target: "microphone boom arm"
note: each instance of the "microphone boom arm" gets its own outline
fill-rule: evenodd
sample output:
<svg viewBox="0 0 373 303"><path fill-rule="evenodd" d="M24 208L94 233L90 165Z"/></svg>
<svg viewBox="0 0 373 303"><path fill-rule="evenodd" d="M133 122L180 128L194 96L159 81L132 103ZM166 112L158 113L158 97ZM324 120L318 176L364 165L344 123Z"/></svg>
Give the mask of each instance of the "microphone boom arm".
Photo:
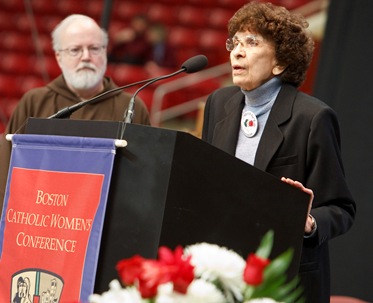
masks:
<svg viewBox="0 0 373 303"><path fill-rule="evenodd" d="M48 117L48 119L53 119L58 118L62 119L65 118L69 118L71 115L73 113L79 109L90 103L94 102L98 100L102 97L114 92L130 87L144 83L150 81L147 79L130 84L118 87L111 90L109 90L98 95L92 98L78 103L71 106L68 106L60 110L56 113ZM159 78L153 78L149 80L153 81L157 79Z"/></svg>
<svg viewBox="0 0 373 303"><path fill-rule="evenodd" d="M123 120L126 123L132 123L133 114L134 114L135 99L138 93L143 89L157 81L169 78L174 76L187 70L184 66L183 68L171 74L165 75L160 77L154 78L150 81L145 84L138 89L136 91L131 98L130 101L128 108L124 115Z"/></svg>
<svg viewBox="0 0 373 303"><path fill-rule="evenodd" d="M140 81L130 84L115 88L102 93L94 97L87 100L82 101L71 106L68 106L60 110L56 113L48 117L48 119L61 118L69 118L75 111L88 104L99 101L101 97L105 96L111 93L146 82L146 84L137 89L133 96L130 100L128 108L125 113L122 121L126 123L131 123L133 118L135 102L135 98L140 91L151 84L157 81L172 77L180 73L184 72L189 73L193 73L199 71L207 65L208 61L207 57L203 55L198 55L188 59L184 62L179 70L173 73L166 75L145 80Z"/></svg>

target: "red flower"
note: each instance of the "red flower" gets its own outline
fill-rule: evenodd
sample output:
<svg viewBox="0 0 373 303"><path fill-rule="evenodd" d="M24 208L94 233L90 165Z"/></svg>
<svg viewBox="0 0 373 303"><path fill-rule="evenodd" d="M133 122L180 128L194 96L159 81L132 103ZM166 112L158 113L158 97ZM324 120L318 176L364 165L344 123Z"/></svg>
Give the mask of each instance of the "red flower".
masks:
<svg viewBox="0 0 373 303"><path fill-rule="evenodd" d="M139 278L141 273L143 269L143 264L145 260L145 259L138 255L135 255L134 257L127 259L122 260L118 262L116 268L118 272L120 278L122 282L126 285L133 285L138 278Z"/></svg>
<svg viewBox="0 0 373 303"><path fill-rule="evenodd" d="M177 246L174 252L166 247L159 247L159 259L161 263L168 267L170 280L173 282L175 292L176 291L185 294L188 287L194 279L194 266L190 264L191 256L187 257L183 256L183 250L181 246Z"/></svg>
<svg viewBox="0 0 373 303"><path fill-rule="evenodd" d="M170 274L169 269L158 261L154 260L148 260L143 263L143 270L140 277L140 283L139 287L141 293L148 292L156 291L159 285L166 283L170 281ZM148 297L147 295L142 297Z"/></svg>
<svg viewBox="0 0 373 303"><path fill-rule="evenodd" d="M135 256L129 259L118 262L117 268L120 278L125 285L132 285L136 283L143 298L151 298L156 296L158 285L173 281L175 291L186 293L188 287L194 278L194 268L190 263L191 256L187 258L183 257L183 251L181 247L177 247L174 252L164 246L159 249L159 260L148 260L139 256Z"/></svg>
<svg viewBox="0 0 373 303"><path fill-rule="evenodd" d="M271 262L267 259L265 259L258 257L254 254L250 254L247 259L246 264L246 266L244 272L244 281L248 284L255 286L256 286L262 283L263 279L263 274L265 267Z"/></svg>

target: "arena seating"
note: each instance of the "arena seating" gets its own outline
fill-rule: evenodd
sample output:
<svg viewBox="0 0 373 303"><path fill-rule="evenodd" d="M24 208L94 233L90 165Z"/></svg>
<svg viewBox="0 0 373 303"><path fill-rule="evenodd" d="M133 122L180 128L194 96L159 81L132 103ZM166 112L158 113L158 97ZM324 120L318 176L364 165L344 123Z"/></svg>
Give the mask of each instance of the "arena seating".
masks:
<svg viewBox="0 0 373 303"><path fill-rule="evenodd" d="M41 86L58 76L60 72L54 57L50 39L50 33L56 24L66 16L73 13L80 13L88 15L100 22L105 0L65 0L61 1L39 0L0 0L0 38L2 42L0 46L0 134L4 129L7 119L23 93L33 87ZM141 13L147 14L151 20L161 22L166 25L169 31L169 38L175 49L179 63L196 54L205 54L209 59L209 68L228 61L228 54L225 49L226 29L227 22L236 10L248 1L245 0L113 0L113 4L108 31L110 37L119 29L128 25L132 16ZM108 73L118 85L122 85L144 79L148 76L142 67L131 66L124 64L109 64ZM220 85L219 81L208 81L201 84L199 88L193 90L194 95L199 92L208 93ZM277 4L281 4L291 9L302 5L312 0L271 0ZM151 90L155 88L149 87L148 92L144 92L142 96L146 96L146 104L151 107ZM188 93L179 93L177 96L179 104L188 98Z"/></svg>

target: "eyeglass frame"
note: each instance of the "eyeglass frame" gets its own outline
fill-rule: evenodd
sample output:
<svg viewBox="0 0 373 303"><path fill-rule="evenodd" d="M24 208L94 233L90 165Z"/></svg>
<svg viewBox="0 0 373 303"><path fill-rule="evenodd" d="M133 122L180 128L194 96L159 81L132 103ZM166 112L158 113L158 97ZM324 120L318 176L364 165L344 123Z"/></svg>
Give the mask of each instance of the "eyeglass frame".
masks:
<svg viewBox="0 0 373 303"><path fill-rule="evenodd" d="M257 37L259 36L256 35L248 35L244 37L245 41L245 42L235 36L233 37L229 37L226 41L226 50L230 52L234 50L239 44L242 44L244 48L248 48L248 46L253 47L254 47L258 46L259 42L262 42L263 40ZM248 42L248 39L252 40L250 41L252 42Z"/></svg>
<svg viewBox="0 0 373 303"><path fill-rule="evenodd" d="M85 48L86 48L91 56L98 56L103 52L101 51L107 47L106 45L91 45L87 47L78 46L74 46L63 49L58 50L58 52L66 52L69 56L74 58L82 56ZM74 49L76 49L76 53L74 53Z"/></svg>

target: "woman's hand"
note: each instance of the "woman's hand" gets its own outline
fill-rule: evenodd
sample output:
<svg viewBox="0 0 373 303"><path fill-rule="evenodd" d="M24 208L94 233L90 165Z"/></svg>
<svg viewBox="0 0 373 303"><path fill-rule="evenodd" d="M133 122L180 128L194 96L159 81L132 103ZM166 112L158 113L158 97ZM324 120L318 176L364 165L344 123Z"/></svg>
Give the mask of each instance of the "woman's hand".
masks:
<svg viewBox="0 0 373 303"><path fill-rule="evenodd" d="M298 181L295 181L289 178L282 177L281 180L282 181L297 188L310 195L310 199L308 209L308 214L305 226L305 233L310 235L313 231L315 227L315 222L314 218L310 215L310 211L312 207L312 203L314 198L314 194L312 190L308 188L304 187L304 185Z"/></svg>

